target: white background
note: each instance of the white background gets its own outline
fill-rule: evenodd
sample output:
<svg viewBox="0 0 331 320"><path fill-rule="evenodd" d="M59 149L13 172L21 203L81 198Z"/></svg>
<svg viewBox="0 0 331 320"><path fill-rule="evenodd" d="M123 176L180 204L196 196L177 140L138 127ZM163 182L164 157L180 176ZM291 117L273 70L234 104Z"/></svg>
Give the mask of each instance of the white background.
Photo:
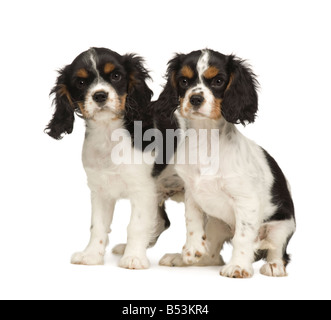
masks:
<svg viewBox="0 0 331 320"><path fill-rule="evenodd" d="M298 299L331 298L330 245L331 222L330 199L330 143L331 93L330 2L321 0L251 1L194 0L140 1L84 1L84 0L28 1L1 1L0 6L0 28L1 38L0 61L0 137L1 141L0 170L1 199L0 204L0 299L270 299ZM180 252L185 239L184 206L168 202L168 213L173 226L162 236L154 249L147 251L152 267L145 271L130 271L117 268L118 258L110 254L110 248L126 239L126 228L130 214L129 204L123 200L117 207L105 266L91 267L69 265L71 253L84 249L89 239L90 209L89 191L81 162L81 150L84 137L83 120L77 119L74 132L60 141L53 140L42 132L52 115L51 100L48 95L57 78L56 70L71 62L78 54L92 46L108 47L120 53L135 52L145 57L154 82L149 82L156 100L161 90L167 62L175 52L187 52L208 47L226 54L233 53L249 61L260 82L260 110L256 123L241 129L244 134L264 147L275 157L291 183L296 209L298 230L288 248L293 260L288 269L289 277L280 279L270 279L259 274L260 263L255 265L255 276L250 280L228 279L219 276L219 267L175 269L157 266L159 260L166 252ZM226 246L225 259L229 259L232 247Z"/></svg>

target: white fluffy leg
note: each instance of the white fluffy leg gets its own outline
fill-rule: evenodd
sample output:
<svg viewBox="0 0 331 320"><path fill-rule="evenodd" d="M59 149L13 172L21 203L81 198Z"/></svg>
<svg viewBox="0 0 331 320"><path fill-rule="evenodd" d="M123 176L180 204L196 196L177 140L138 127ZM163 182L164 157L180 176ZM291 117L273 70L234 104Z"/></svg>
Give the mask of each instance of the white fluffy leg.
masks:
<svg viewBox="0 0 331 320"><path fill-rule="evenodd" d="M183 260L185 264L195 264L199 262L203 256L207 254L208 250L208 242L204 226L205 228L204 214L202 210L196 203L193 196L188 190L185 195L185 212L187 232L186 244L183 248Z"/></svg>
<svg viewBox="0 0 331 320"><path fill-rule="evenodd" d="M92 215L91 232L90 241L88 245L84 251L73 254L71 261L72 264L90 265L100 265L104 264L104 258L106 247L108 244L108 234L110 231L110 226L112 221L115 204L115 200L108 199L97 193L92 193Z"/></svg>
<svg viewBox="0 0 331 320"><path fill-rule="evenodd" d="M119 263L119 267L130 269L147 269L150 265L146 255L146 251L149 244L154 235L157 218L157 198L154 185L151 186L153 187L149 192L145 191L142 195L138 191L131 199L132 211L130 223L128 227L128 239L124 254Z"/></svg>
<svg viewBox="0 0 331 320"><path fill-rule="evenodd" d="M259 230L259 218L258 209L260 206L258 197L251 197L249 202L246 197L236 199L235 207L236 225L235 234L232 240L233 248L232 258L228 264L222 268L220 274L225 277L236 278L249 278L253 276L254 272L252 265L255 257L255 250L256 246L255 241L258 236Z"/></svg>
<svg viewBox="0 0 331 320"><path fill-rule="evenodd" d="M286 220L284 221L274 221L267 223L262 226L264 233L264 239L260 243L261 250L262 249L268 250L267 259L267 263L260 269L260 273L266 276L275 277L283 277L287 276L286 268L283 260L284 252L287 246L288 240L295 231L295 224L294 220Z"/></svg>

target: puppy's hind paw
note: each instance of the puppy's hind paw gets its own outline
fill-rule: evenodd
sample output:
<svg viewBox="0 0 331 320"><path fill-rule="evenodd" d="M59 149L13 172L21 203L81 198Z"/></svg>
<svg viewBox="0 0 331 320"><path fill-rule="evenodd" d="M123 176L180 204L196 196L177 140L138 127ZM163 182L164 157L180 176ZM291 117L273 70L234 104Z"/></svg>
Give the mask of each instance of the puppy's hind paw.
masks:
<svg viewBox="0 0 331 320"><path fill-rule="evenodd" d="M163 266L174 267L183 267L188 265L184 263L184 262L181 254L167 254L163 256L159 263L159 265Z"/></svg>
<svg viewBox="0 0 331 320"><path fill-rule="evenodd" d="M112 250L112 253L116 255L120 255L123 256L126 248L126 244L120 244L116 245Z"/></svg>
<svg viewBox="0 0 331 320"><path fill-rule="evenodd" d="M261 267L260 272L263 275L271 277L284 277L288 276L286 269L283 263L267 263Z"/></svg>

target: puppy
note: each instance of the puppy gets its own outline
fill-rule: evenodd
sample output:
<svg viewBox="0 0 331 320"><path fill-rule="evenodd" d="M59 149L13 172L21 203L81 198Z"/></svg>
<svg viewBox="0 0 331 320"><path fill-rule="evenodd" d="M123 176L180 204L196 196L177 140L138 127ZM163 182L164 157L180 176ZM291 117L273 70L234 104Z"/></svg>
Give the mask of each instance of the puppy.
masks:
<svg viewBox="0 0 331 320"><path fill-rule="evenodd" d="M180 179L170 167L164 166L155 171L153 162L136 161L132 159L141 159L147 145L141 137L148 131L154 128L153 113L150 103L152 92L147 85L148 73L144 67L142 58L131 54L122 56L115 52L104 48L92 48L77 57L72 63L61 70L56 84L51 93L55 95L55 114L45 130L52 138L61 139L63 135L72 133L76 113L86 121L86 132L82 157L91 193L92 210L91 237L85 250L74 254L71 259L72 264L99 265L104 263L104 256L116 201L123 198L131 201L132 213L128 231L127 245L120 246L115 249L116 253L124 254L120 261L120 267L132 269L142 269L150 267L146 254L146 247L154 245L158 236L170 225L163 202L169 197L183 191L183 186L175 183ZM113 156L116 149L118 154L130 152L128 161L118 163ZM137 134L136 122L140 130Z"/></svg>
<svg viewBox="0 0 331 320"><path fill-rule="evenodd" d="M253 275L253 261L263 258L267 261L260 271L263 275L280 277L287 275L286 267L290 260L287 251L287 247L296 227L293 202L287 180L274 159L262 148L242 135L237 129L235 124L253 123L258 109L257 82L254 75L245 62L232 55L228 56L211 50L194 51L188 55L178 54L170 61L167 74L168 81L157 103L160 110L170 110L174 112L186 136L179 145L177 153L187 155L198 150L202 156L194 163L177 161L176 170L185 183L185 192L187 239L181 255L167 255L161 260L160 265L173 266L223 264L222 258L218 255L225 241L232 240L233 248L232 258L221 270L221 276L233 278L247 278ZM199 139L194 148L184 142L192 138ZM216 147L217 152L212 153L208 163L202 159ZM207 226L205 222L205 213L208 219Z"/></svg>

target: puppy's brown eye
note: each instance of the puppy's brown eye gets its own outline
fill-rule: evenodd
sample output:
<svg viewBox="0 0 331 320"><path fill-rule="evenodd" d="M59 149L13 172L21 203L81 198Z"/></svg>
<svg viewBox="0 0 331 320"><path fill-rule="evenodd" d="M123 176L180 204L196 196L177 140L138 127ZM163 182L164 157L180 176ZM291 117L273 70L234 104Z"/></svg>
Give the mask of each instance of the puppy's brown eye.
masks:
<svg viewBox="0 0 331 320"><path fill-rule="evenodd" d="M119 82L122 78L121 74L117 72L115 72L111 74L111 81L114 82Z"/></svg>
<svg viewBox="0 0 331 320"><path fill-rule="evenodd" d="M179 83L182 88L187 88L189 86L189 82L187 78L184 78L180 79Z"/></svg>
<svg viewBox="0 0 331 320"><path fill-rule="evenodd" d="M223 86L224 82L222 78L220 77L215 77L212 81L211 85L213 86L211 87L219 88Z"/></svg>
<svg viewBox="0 0 331 320"><path fill-rule="evenodd" d="M86 85L86 81L85 80L79 79L78 81L77 79L76 85L78 89L84 89Z"/></svg>

